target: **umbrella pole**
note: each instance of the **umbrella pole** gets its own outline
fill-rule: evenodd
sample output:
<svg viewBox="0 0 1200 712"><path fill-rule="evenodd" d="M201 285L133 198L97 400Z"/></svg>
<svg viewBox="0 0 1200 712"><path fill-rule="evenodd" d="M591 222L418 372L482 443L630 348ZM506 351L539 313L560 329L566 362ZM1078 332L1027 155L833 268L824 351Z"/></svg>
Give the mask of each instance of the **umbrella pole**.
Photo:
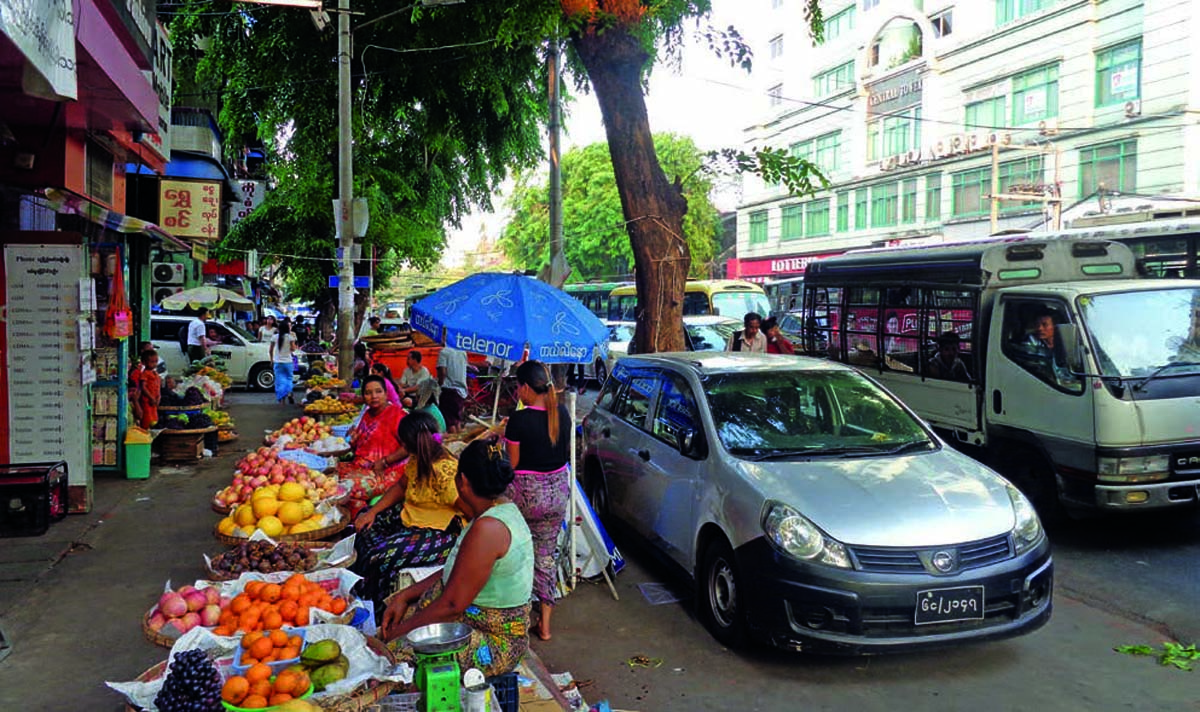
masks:
<svg viewBox="0 0 1200 712"><path fill-rule="evenodd" d="M576 404L577 396L574 391L568 390L567 397L567 406L570 414L569 447L570 471L568 516L570 549L570 567L571 573L570 586L573 591L577 581L576 540L576 531L578 527L576 520L575 498L576 460Z"/></svg>
<svg viewBox="0 0 1200 712"><path fill-rule="evenodd" d="M494 383L495 390L495 394L493 412L491 420L494 427L495 423L496 425L498 413L498 404L500 397L501 390L503 386L503 373L507 370L507 366L502 366L500 371L496 375ZM506 364L508 362L501 362Z"/></svg>

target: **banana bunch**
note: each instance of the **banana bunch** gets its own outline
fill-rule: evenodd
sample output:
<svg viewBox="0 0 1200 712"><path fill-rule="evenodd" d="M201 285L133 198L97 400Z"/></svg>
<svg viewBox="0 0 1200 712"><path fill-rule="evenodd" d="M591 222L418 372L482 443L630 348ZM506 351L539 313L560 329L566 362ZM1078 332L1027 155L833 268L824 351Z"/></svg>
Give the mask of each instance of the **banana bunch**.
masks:
<svg viewBox="0 0 1200 712"><path fill-rule="evenodd" d="M313 684L315 692L322 692L328 685L346 678L349 671L349 661L342 652L339 644L334 640L326 639L307 645L302 652L300 663L296 666L304 671L309 677Z"/></svg>
<svg viewBox="0 0 1200 712"><path fill-rule="evenodd" d="M219 427L232 427L233 423L232 417L227 412L209 408L204 410L203 413L209 416L213 424Z"/></svg>

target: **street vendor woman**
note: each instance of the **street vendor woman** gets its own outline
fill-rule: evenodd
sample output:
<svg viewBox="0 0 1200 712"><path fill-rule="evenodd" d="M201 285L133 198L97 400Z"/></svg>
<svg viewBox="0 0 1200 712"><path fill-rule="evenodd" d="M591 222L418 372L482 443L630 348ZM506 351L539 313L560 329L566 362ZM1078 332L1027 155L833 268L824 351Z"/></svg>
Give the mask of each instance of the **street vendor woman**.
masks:
<svg viewBox="0 0 1200 712"><path fill-rule="evenodd" d="M533 551L531 534L519 509L503 494L514 476L497 436L471 442L460 457L456 477L460 507L472 520L451 551L443 571L398 592L389 601L382 620L382 636L401 660L413 662L416 658L403 637L415 628L434 623L461 622L473 629L468 645L456 655L460 668L476 667L490 676L512 671L528 650L528 633L533 577Z"/></svg>
<svg viewBox="0 0 1200 712"><path fill-rule="evenodd" d="M355 520L357 559L352 569L364 578L357 586L360 597L375 602L377 616L383 613L382 601L394 591L397 576L403 568L443 564L461 530L463 521L457 508L458 493L455 482L458 461L441 445L437 421L428 413L415 411L406 415L399 423L400 450L375 462L376 472L383 472L389 462L407 462L403 476L379 498L378 502L363 511Z"/></svg>
<svg viewBox="0 0 1200 712"><path fill-rule="evenodd" d="M403 408L388 401L384 379L377 375L369 375L363 380L362 393L367 406L357 426L350 431L350 443L354 451L353 461L338 464L338 478L351 481L352 487L347 503L352 517L357 515L373 498L384 493L404 475L403 461L391 461L387 458L402 447L398 435L399 425L405 414ZM377 461L384 461L384 465L376 470Z"/></svg>

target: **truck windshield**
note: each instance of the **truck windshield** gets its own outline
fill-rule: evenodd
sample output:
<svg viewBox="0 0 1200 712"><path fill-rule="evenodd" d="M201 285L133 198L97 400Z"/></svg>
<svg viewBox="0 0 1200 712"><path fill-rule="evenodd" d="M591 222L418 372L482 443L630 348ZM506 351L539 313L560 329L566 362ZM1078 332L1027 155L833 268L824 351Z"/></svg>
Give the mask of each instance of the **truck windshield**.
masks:
<svg viewBox="0 0 1200 712"><path fill-rule="evenodd" d="M1080 297L1078 301L1086 325L1093 339L1100 370L1105 375L1129 378L1145 378L1166 367L1161 376L1200 374L1200 354L1200 288L1181 287ZM1179 368L1170 368L1177 363Z"/></svg>

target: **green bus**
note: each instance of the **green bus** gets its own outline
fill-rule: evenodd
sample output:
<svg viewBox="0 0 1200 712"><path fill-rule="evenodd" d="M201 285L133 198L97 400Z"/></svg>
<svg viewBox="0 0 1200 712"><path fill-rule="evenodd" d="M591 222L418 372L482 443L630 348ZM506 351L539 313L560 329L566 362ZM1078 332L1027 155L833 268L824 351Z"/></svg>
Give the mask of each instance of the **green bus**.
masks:
<svg viewBox="0 0 1200 712"><path fill-rule="evenodd" d="M563 291L578 300L594 314L599 318L603 319L607 318L609 310L609 296L613 290L631 284L631 282L587 282L583 283L568 284L563 287Z"/></svg>

